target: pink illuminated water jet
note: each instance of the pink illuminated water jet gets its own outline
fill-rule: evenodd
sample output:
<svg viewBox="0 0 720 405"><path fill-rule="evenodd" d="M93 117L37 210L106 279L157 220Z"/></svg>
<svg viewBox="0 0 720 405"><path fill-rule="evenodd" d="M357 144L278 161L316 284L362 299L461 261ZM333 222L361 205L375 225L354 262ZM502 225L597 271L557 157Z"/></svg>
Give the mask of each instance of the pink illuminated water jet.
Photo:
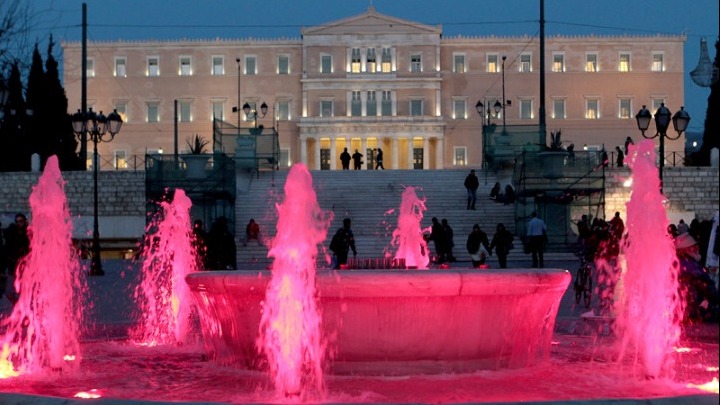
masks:
<svg viewBox="0 0 720 405"><path fill-rule="evenodd" d="M420 224L422 220L425 209L426 211L425 200L418 197L414 187L409 186L403 191L400 209L398 217L398 226L393 232L392 246L397 246L397 251L395 255L395 259L405 259L406 266L413 268L424 269L428 268L429 259L427 243L423 238L423 233Z"/></svg>
<svg viewBox="0 0 720 405"><path fill-rule="evenodd" d="M32 221L28 231L30 238L30 252L19 263L16 274L15 287L20 299L15 303L10 317L3 321L4 334L0 338L2 353L0 357L0 378L20 374L45 372L64 369L71 365L76 366L80 361L80 347L78 337L82 323L81 296L86 289L77 254L72 243L72 226L64 190L64 183L56 156L51 156L47 161L43 172L29 198Z"/></svg>
<svg viewBox="0 0 720 405"><path fill-rule="evenodd" d="M312 389L321 395L324 390L323 365L326 347L325 338L322 334L320 309L317 302L316 279L316 260L318 253L317 245L326 239L328 229L333 217L332 212L325 212L319 207L311 176L306 166L302 164L294 164L290 170L284 187L285 201L276 205L278 216L276 236L272 241L268 256L274 258L271 279L267 287L260 326L260 335L257 342L258 348L267 358L271 376L277 395L303 397Z"/></svg>
<svg viewBox="0 0 720 405"><path fill-rule="evenodd" d="M176 189L171 201L164 201L160 203L161 210L155 215L146 231L146 239L143 245L141 282L136 288L134 296L138 305L140 320L137 326L131 331L131 335L136 342L149 345L188 343L191 336L191 321L193 310L192 295L184 280L187 275L197 271L197 262L191 225L190 210L192 203L183 190Z"/></svg>
<svg viewBox="0 0 720 405"><path fill-rule="evenodd" d="M621 338L621 357L628 350L634 350L641 361L645 376L658 377L666 375L672 367L673 349L679 339L683 312L678 287L678 264L672 237L667 232L668 220L663 202L665 198L661 193L653 141L645 140L635 147L631 145L628 164L633 174L632 194L627 204L627 242L624 248L626 267L619 287L616 328Z"/></svg>

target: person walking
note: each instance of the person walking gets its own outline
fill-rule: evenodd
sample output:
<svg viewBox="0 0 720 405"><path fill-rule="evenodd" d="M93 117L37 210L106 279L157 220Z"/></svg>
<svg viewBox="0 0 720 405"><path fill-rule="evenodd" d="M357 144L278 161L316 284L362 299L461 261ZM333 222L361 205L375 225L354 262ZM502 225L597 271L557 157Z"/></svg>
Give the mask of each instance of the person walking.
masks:
<svg viewBox="0 0 720 405"><path fill-rule="evenodd" d="M477 197L477 190L479 187L479 180L475 174L475 170L473 168L467 176L464 182L464 185L467 191L467 210L476 210L475 206Z"/></svg>
<svg viewBox="0 0 720 405"><path fill-rule="evenodd" d="M335 256L333 261L335 269L340 269L342 265L346 265L347 263L349 251L352 250L355 258L357 256L357 252L354 239L354 235L351 229L351 219L346 217L343 221L343 226L337 230L331 241L329 248Z"/></svg>
<svg viewBox="0 0 720 405"><path fill-rule="evenodd" d="M624 165L624 157L625 155L620 147L621 146L616 146L616 150L617 156L616 161L617 167L623 167Z"/></svg>
<svg viewBox="0 0 720 405"><path fill-rule="evenodd" d="M496 227L496 231L490 244L489 253L491 256L494 249L498 260L500 268L507 268L507 257L510 251L513 247L513 235L505 227L503 223L498 223Z"/></svg>
<svg viewBox="0 0 720 405"><path fill-rule="evenodd" d="M381 168L382 170L386 170L385 169L383 165L383 152L381 148L378 148L377 154L376 157L376 165L375 170L377 170Z"/></svg>
<svg viewBox="0 0 720 405"><path fill-rule="evenodd" d="M344 148L343 152L341 153L340 158L342 166L342 170L349 170L349 168L351 157L347 149L348 148Z"/></svg>
<svg viewBox="0 0 720 405"><path fill-rule="evenodd" d="M448 262L455 262L456 258L454 257L452 252L454 245L454 234L453 230L449 225L447 219L442 219L441 221L444 233L445 233L445 250L446 258Z"/></svg>
<svg viewBox="0 0 720 405"><path fill-rule="evenodd" d="M444 228L443 227L436 217L432 217L431 233L429 239L434 242L437 259L437 264L441 264L447 262L447 240Z"/></svg>
<svg viewBox="0 0 720 405"><path fill-rule="evenodd" d="M488 249L489 245L488 241L487 234L483 232L478 224L474 224L471 232L468 236L466 244L466 248L471 257L472 264L475 269L485 264L487 257L489 253Z"/></svg>
<svg viewBox="0 0 720 405"><path fill-rule="evenodd" d="M354 170L359 170L362 168L363 160L362 162L363 155L356 149L352 157L354 164Z"/></svg>
<svg viewBox="0 0 720 405"><path fill-rule="evenodd" d="M533 211L531 215L531 218L527 226L527 240L529 253L532 255L532 268L544 268L544 259L543 254L545 245L545 241L547 229L544 221L538 217L537 212Z"/></svg>

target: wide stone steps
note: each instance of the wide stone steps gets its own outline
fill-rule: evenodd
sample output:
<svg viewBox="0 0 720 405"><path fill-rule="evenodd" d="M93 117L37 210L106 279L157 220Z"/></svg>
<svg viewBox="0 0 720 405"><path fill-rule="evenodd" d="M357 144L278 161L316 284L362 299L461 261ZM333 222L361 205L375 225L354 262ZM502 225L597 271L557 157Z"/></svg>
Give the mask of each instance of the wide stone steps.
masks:
<svg viewBox="0 0 720 405"><path fill-rule="evenodd" d="M487 184L483 173L479 173L480 183L476 210L466 210L466 193L463 183L468 170L417 171L413 170L363 171L312 171L314 189L321 209L333 211L334 217L324 247L328 245L332 234L341 226L343 218L352 218L359 258L383 257L386 253L395 254L391 245L392 231L397 227L397 215L405 188L409 186L414 187L419 198L425 199L426 210L421 223L421 227L430 227L433 215L439 219L445 218L454 230L455 256L463 260L469 259L465 249L465 242L474 224L478 223L491 239L497 223L502 222L512 231L514 227L514 208L493 201L488 198L490 190L498 179L496 175L488 175ZM236 205L238 252L237 257L239 266L261 267L270 263L265 245L253 243L243 247L244 228L248 220L253 217L260 225L262 237L266 238L274 236L277 221L275 204L284 201L284 186L288 172L281 171L273 173L262 172L259 177L253 177L247 190L238 190ZM321 253L319 260L319 266L326 260ZM516 253L521 251L521 247L518 239ZM508 180L500 180L501 184L506 184Z"/></svg>

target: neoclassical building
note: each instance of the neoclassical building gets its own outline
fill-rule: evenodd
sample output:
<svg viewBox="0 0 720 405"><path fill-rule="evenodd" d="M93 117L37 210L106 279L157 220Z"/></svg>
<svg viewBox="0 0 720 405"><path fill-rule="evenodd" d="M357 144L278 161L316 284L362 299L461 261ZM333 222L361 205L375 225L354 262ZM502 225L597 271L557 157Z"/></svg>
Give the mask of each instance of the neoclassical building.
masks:
<svg viewBox="0 0 720 405"><path fill-rule="evenodd" d="M299 38L89 42L87 63L88 107L107 113L115 108L126 120L115 142L99 145L104 167L124 168L132 164L131 157L157 152L174 153L176 116L180 154L188 148L185 141L196 134L212 139L214 117L245 128L261 125L278 129L282 168L299 161L314 169L340 169L339 155L344 148L365 154L365 165L372 165L377 148L383 148L386 169L441 169L483 164L483 124L530 126L538 124L540 105L540 39L535 36L443 36L441 26L430 26L381 14L371 7L363 14L301 30ZM581 148L612 150L629 136L639 138L634 116L643 105L654 112L663 102L674 112L683 104L683 36L652 36L552 36L545 39L545 107L548 132L562 130L564 141ZM64 42L64 84L72 111L81 106L81 42ZM246 116L241 107L246 103L258 110L266 102L269 113ZM667 152L682 151L682 140L666 143ZM498 112L488 106L507 100ZM475 111L478 101L484 104L482 116Z"/></svg>

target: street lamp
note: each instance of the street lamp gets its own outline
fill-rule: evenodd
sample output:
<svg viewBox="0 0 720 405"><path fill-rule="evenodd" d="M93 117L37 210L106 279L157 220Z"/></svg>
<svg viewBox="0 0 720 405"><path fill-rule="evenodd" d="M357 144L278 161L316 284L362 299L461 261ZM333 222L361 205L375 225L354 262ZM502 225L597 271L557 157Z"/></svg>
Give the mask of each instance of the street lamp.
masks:
<svg viewBox="0 0 720 405"><path fill-rule="evenodd" d="M636 115L636 119L638 127L641 132L643 137L647 139L653 139L659 136L659 176L662 190L662 185L664 162L665 158L664 151L664 139L677 140L687 128L690 121L690 116L682 107L671 117L671 112L663 102L654 115L657 132L655 135L649 136L644 133L648 129L652 116L644 104L642 108ZM667 130L671 119L675 130L678 135L674 137L667 134Z"/></svg>
<svg viewBox="0 0 720 405"><path fill-rule="evenodd" d="M247 118L248 117L253 116L254 124L254 128L257 128L258 113L257 109L250 106L247 101L242 108ZM266 115L268 110L268 106L264 101L260 107L260 114L261 112L260 118L264 118Z"/></svg>
<svg viewBox="0 0 720 405"><path fill-rule="evenodd" d="M504 54L502 57L502 63L501 67L502 71L502 98L505 102L500 106L502 107L502 111L503 127L505 127L506 123L506 117L505 110L506 106L509 107L511 106L511 100L506 100L505 95L505 62L507 58ZM499 101L498 103L495 104L499 104Z"/></svg>
<svg viewBox="0 0 720 405"><path fill-rule="evenodd" d="M492 106L488 104L486 110L484 104L478 100L475 107L478 113L482 118L482 123L483 127L491 125L491 117L497 117L500 112L504 108L500 101L496 101Z"/></svg>
<svg viewBox="0 0 720 405"><path fill-rule="evenodd" d="M100 251L98 205L98 183L99 159L97 145L101 142L111 142L116 134L119 132L123 122L121 117L115 110L106 117L101 111L98 115L90 109L85 113L79 110L71 116L73 130L80 140L85 139L89 136L94 145L93 154L93 174L94 196L94 204L93 243L91 255L91 264L90 275L104 275L101 262Z"/></svg>

